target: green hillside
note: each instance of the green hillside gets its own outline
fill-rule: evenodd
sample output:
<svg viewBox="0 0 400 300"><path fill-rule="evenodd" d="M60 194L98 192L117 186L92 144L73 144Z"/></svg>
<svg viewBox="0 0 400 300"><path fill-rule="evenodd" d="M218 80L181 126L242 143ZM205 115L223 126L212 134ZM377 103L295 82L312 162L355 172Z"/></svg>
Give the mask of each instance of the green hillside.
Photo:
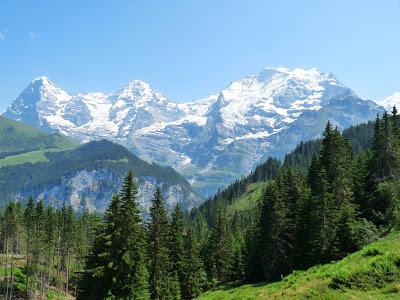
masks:
<svg viewBox="0 0 400 300"><path fill-rule="evenodd" d="M53 134L45 133L21 122L14 121L1 116L0 117L0 158L2 158L28 152L53 148L60 149L64 149L76 146L76 143L70 139L59 134Z"/></svg>
<svg viewBox="0 0 400 300"><path fill-rule="evenodd" d="M98 178L100 191L96 195L105 197L110 193L117 190L120 179L130 170L134 171L140 182L146 178L154 178L159 182L165 184L165 187L172 186L179 186L183 195L187 196L196 194L190 184L178 174L175 170L146 162L129 152L126 148L108 141L103 140L92 142L72 148L64 149L53 148L27 152L0 159L0 204L4 203L11 199L14 195L26 197L32 195L36 197L44 191L61 184L63 179L83 170L87 172L107 170L116 177ZM105 200L95 199L105 205L109 202ZM66 187L65 193L59 197L66 196L70 188Z"/></svg>
<svg viewBox="0 0 400 300"><path fill-rule="evenodd" d="M400 295L400 243L399 234L392 234L390 238L385 239L375 242L352 254L338 262L313 267L305 271L295 271L290 275L275 283L265 284L244 285L239 287L226 286L218 290L205 293L197 299L205 300L241 299L245 300L258 299L399 299Z"/></svg>

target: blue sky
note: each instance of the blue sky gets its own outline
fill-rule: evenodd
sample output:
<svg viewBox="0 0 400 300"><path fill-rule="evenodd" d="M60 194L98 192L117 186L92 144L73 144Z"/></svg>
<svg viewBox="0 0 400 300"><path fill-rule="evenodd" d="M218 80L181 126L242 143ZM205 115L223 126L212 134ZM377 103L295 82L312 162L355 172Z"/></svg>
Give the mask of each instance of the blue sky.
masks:
<svg viewBox="0 0 400 300"><path fill-rule="evenodd" d="M156 89L168 97L181 101L204 97L221 89L232 80L261 71L265 67L272 66L315 68L335 73L339 79L361 96L372 99L383 98L400 89L400 0L337 0L261 1L254 0L238 1L232 0L154 1L95 1L67 0L61 1L1 0L0 5L0 110L4 109L34 77L46 75L68 92L95 91L112 91L135 79L147 81Z"/></svg>

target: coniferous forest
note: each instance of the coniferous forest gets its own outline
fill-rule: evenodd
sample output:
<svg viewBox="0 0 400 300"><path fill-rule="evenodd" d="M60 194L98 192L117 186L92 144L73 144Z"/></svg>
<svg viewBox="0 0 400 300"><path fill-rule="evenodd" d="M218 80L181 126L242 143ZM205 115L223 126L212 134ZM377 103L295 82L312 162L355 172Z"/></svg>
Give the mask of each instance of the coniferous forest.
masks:
<svg viewBox="0 0 400 300"><path fill-rule="evenodd" d="M357 126L342 133L328 122L321 139L300 144L283 162L270 158L250 175L239 180L190 212L183 211L178 205L169 215L160 189L156 189L148 215L144 218L139 209L138 189L133 173L127 175L118 194L114 195L106 212L102 216L86 212L77 215L70 207L55 208L43 205L43 200L29 198L26 203L11 202L2 209L0 219L0 285L1 294L5 300L22 298L39 299L74 296L78 299L194 299L203 292L227 283L264 282L278 281L295 270L302 270L316 265L339 260L400 226L400 117L394 107L392 113L385 113L372 123ZM252 209L233 209L232 204L241 196L247 193L249 184L262 184L262 189Z"/></svg>

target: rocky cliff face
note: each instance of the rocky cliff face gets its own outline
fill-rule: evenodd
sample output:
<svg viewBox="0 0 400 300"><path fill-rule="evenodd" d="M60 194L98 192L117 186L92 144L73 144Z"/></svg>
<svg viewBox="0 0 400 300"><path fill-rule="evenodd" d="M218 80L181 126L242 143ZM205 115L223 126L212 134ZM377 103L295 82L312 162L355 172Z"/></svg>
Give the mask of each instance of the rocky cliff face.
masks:
<svg viewBox="0 0 400 300"><path fill-rule="evenodd" d="M83 170L77 171L62 178L60 182L47 186L43 186L34 190L30 189L19 191L13 195L15 199L26 200L30 195L37 199L45 199L46 203L56 206L60 206L60 200L70 205L77 211L81 211L86 210L92 212L98 211L101 212L106 210L113 195L117 193L122 184L123 177L119 174L107 168L95 170ZM189 209L199 204L199 197L192 193L188 192L185 188L178 184L174 185L170 185L160 182L156 177L138 177L138 200L141 211L146 214L150 207L154 192L157 186L160 186L166 201L166 208L171 211L178 202L184 209Z"/></svg>
<svg viewBox="0 0 400 300"><path fill-rule="evenodd" d="M0 164L0 202L12 199L25 201L30 195L37 199L42 198L46 202L58 207L64 203L71 206L77 211L87 210L92 211L104 211L107 207L112 196L118 192L122 185L123 180L129 171L133 171L138 185L138 201L143 212L147 213L156 188L160 186L167 206L171 211L177 203L184 209L189 209L200 204L202 199L193 189L188 182L173 169L145 162L137 157L122 146L105 140L100 140L62 150L52 151L54 148L41 150L46 160L12 164Z"/></svg>

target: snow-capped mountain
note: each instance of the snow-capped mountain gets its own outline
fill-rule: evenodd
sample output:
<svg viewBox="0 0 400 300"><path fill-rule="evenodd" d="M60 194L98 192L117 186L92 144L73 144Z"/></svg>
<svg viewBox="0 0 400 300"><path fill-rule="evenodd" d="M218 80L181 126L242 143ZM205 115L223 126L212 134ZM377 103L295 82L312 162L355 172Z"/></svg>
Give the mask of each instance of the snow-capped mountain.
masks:
<svg viewBox="0 0 400 300"><path fill-rule="evenodd" d="M385 108L386 110L391 111L394 105L395 106L396 106L398 110L400 107L400 92L395 92L394 94L382 100L377 102L379 104Z"/></svg>
<svg viewBox="0 0 400 300"><path fill-rule="evenodd" d="M322 73L315 69L305 70L301 69L267 68L258 74L249 76L231 83L219 93L202 100L180 103L169 100L142 81L133 81L123 88L112 93L86 93L72 95L62 90L45 77L35 79L12 103L5 113L7 117L26 122L40 128L60 132L83 141L101 138L106 138L125 146L144 159L173 167L181 173L204 195L209 195L244 174L250 172L255 165L269 155L281 157L295 146L299 141L319 137L328 118L340 128L343 128L372 119L383 109L373 102L361 99L351 90L345 86L331 73Z"/></svg>

